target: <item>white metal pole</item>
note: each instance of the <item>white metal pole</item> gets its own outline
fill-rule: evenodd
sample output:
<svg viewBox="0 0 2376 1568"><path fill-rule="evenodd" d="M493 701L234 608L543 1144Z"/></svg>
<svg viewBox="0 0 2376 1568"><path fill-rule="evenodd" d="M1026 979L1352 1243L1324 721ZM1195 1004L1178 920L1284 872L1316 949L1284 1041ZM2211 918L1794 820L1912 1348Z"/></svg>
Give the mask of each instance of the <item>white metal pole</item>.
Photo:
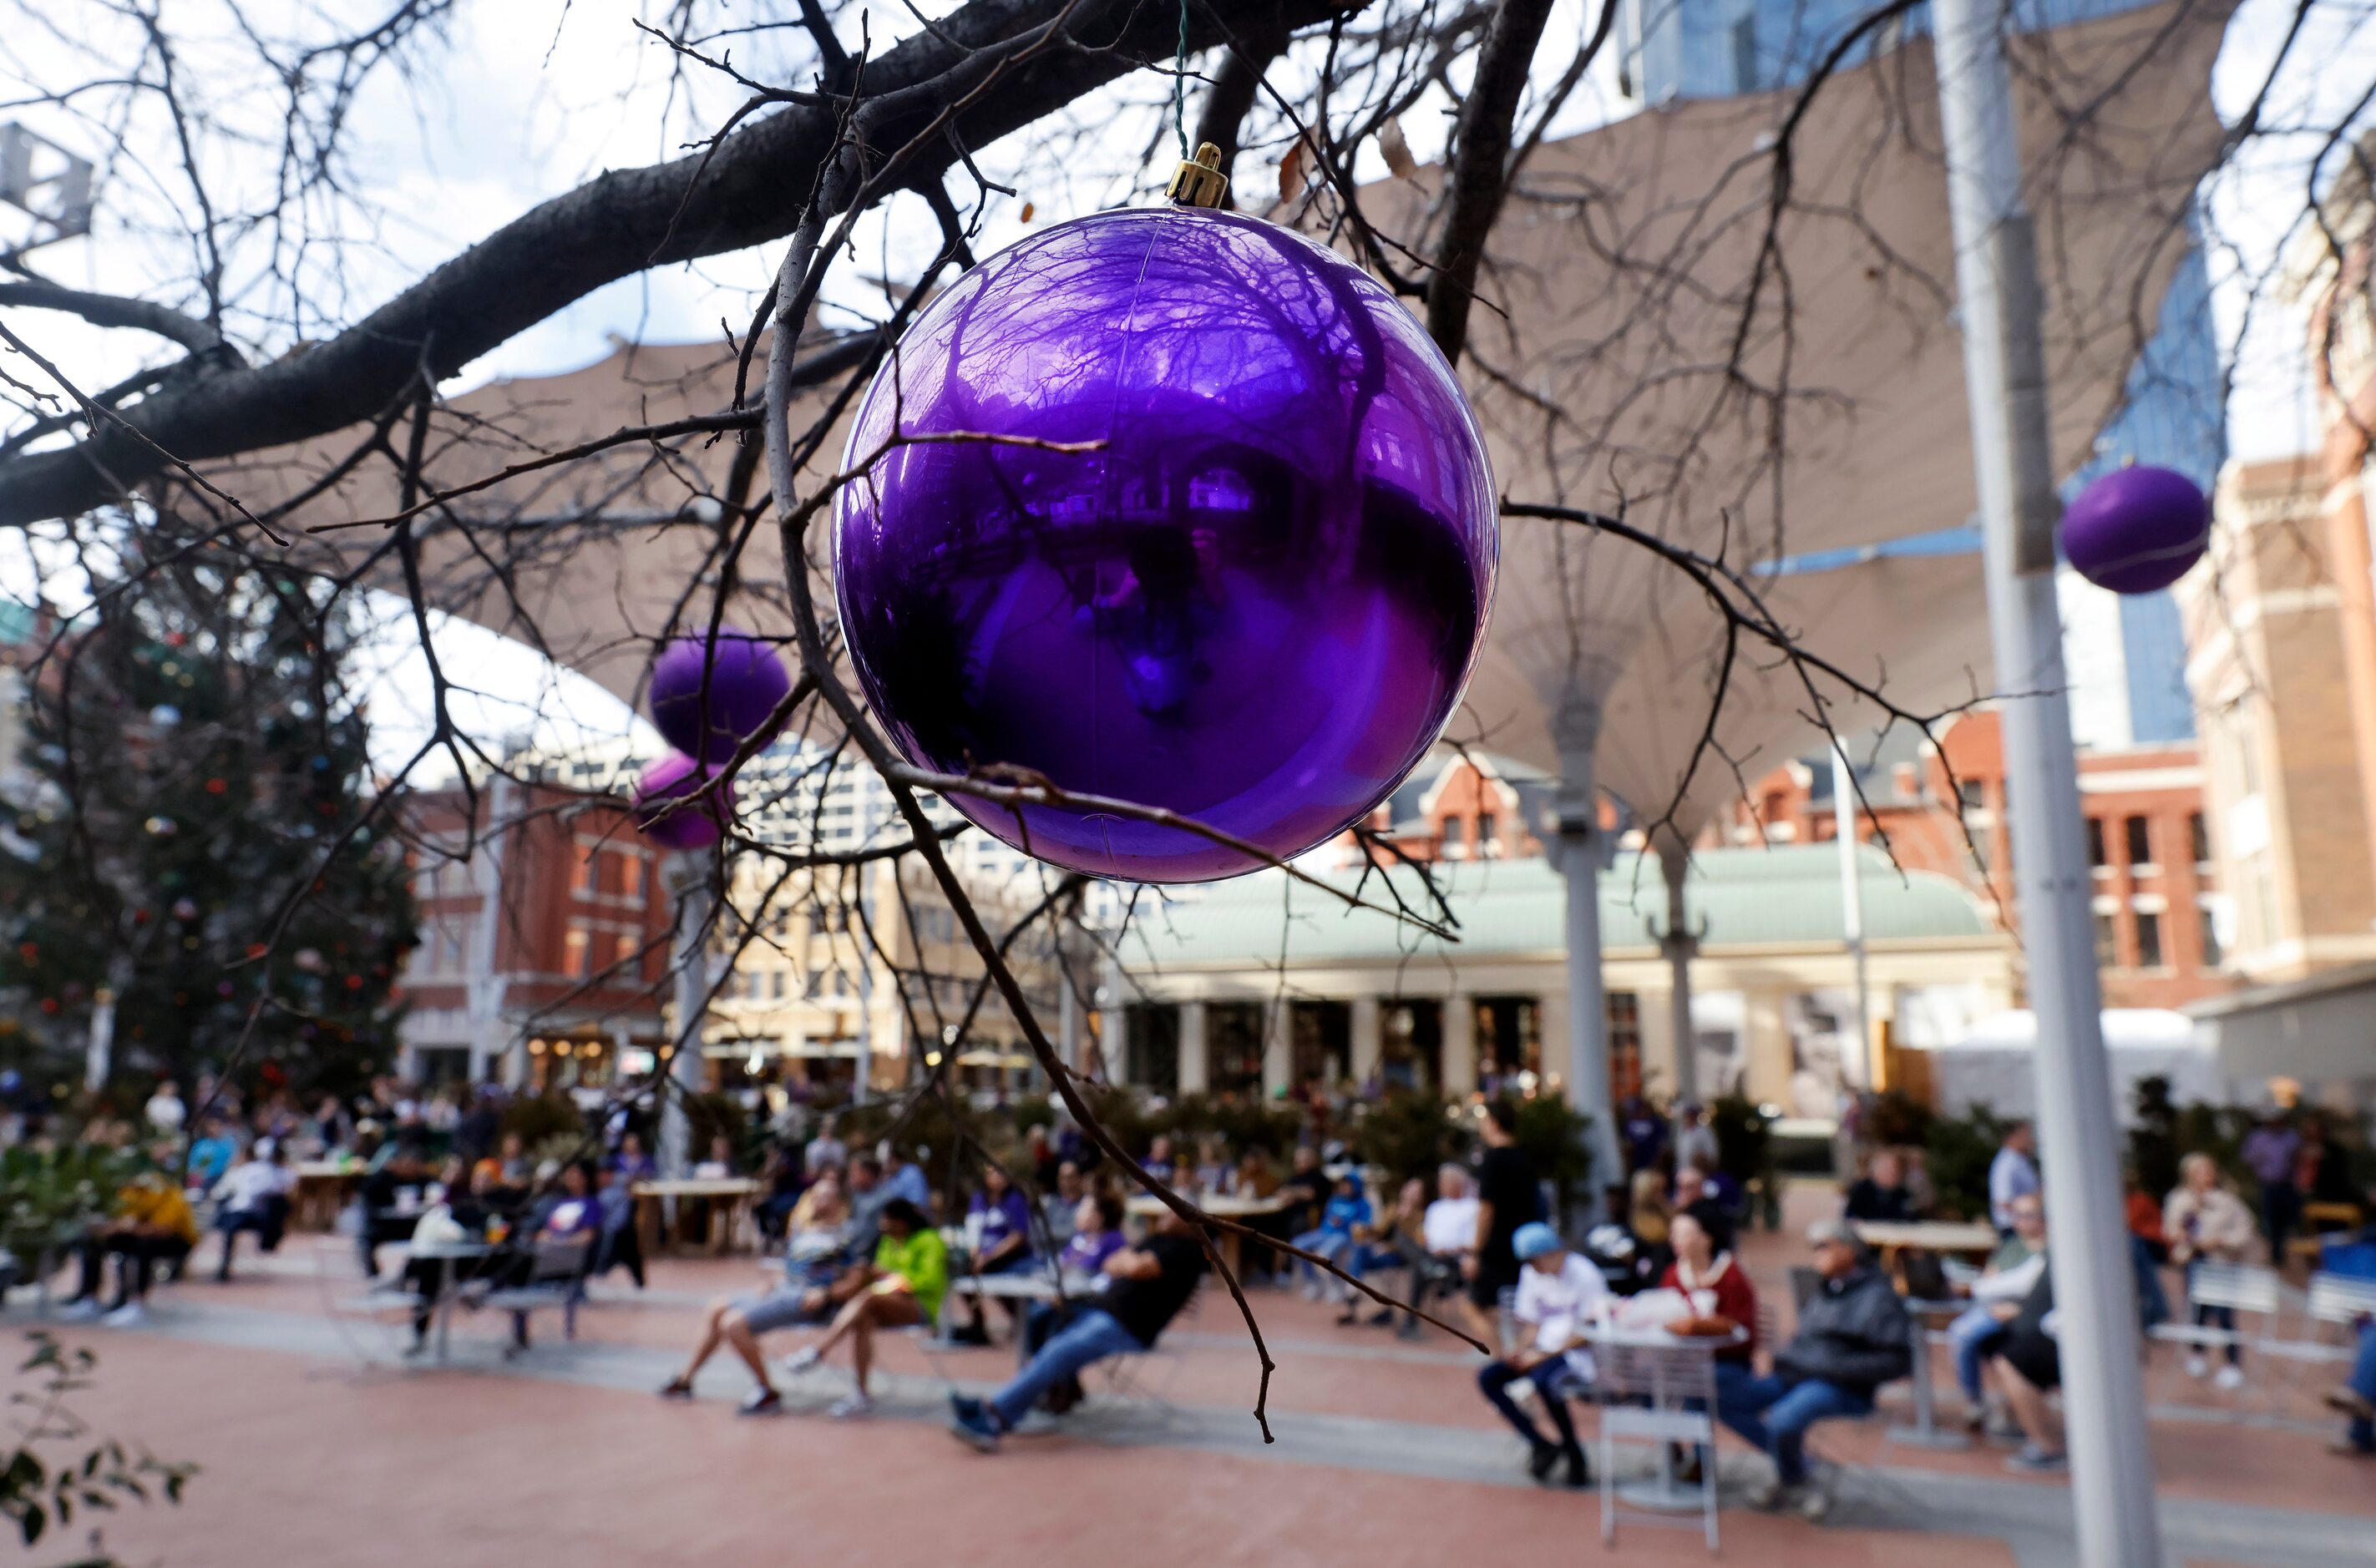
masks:
<svg viewBox="0 0 2376 1568"><path fill-rule="evenodd" d="M1880 1075L1875 1069L1865 943L1861 919L1860 861L1857 829L1858 817L1851 768L1843 744L1835 735L1831 762L1835 828L1842 885L1844 936L1852 965L1853 977L1855 1047L1845 1065L1858 1087L1871 1090L1878 1086Z"/></svg>
<svg viewBox="0 0 2376 1568"><path fill-rule="evenodd" d="M1939 0L1934 10L1942 121L1996 679L2001 690L2026 694L2002 707L2017 901L2031 1004L2038 1020L2037 1100L2080 1562L2091 1568L2139 1568L2162 1562L2142 1391L2136 1301L2118 1166L2120 1146L2101 1024L2090 918L2091 880L2084 839L2054 583L2055 486L2048 425L2035 237L2022 196L2019 150L1997 0Z"/></svg>
<svg viewBox="0 0 2376 1568"><path fill-rule="evenodd" d="M1566 883L1564 932L1568 1013L1567 1098L1574 1109L1591 1117L1592 1182L1604 1192L1623 1181L1610 1089L1601 956L1598 882L1601 856L1593 754L1599 714L1597 703L1572 698L1562 707L1558 727L1562 773L1555 799L1559 869Z"/></svg>
<svg viewBox="0 0 2376 1568"><path fill-rule="evenodd" d="M1691 965L1698 941L1689 923L1686 891L1690 850L1677 835L1660 849L1662 876L1667 891L1666 930L1660 944L1669 965L1670 982L1670 1028L1673 1040L1675 1111L1680 1116L1681 1105L1697 1101L1695 1034L1692 1012Z"/></svg>
<svg viewBox="0 0 2376 1568"><path fill-rule="evenodd" d="M691 1173L690 1124L683 1107L686 1095L698 1091L704 1023L711 979L708 942L713 925L714 899L709 883L707 856L688 850L671 857L668 873L677 916L673 955L675 966L672 1052L665 1074L657 1163L663 1177L678 1180Z"/></svg>

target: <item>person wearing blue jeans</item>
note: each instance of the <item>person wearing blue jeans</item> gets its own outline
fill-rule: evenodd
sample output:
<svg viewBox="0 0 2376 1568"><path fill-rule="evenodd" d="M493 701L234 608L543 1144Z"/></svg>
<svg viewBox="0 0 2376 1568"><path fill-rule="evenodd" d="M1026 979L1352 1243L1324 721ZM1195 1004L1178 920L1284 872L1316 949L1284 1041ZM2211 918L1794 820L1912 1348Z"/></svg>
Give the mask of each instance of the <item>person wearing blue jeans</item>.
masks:
<svg viewBox="0 0 2376 1568"><path fill-rule="evenodd" d="M1164 1328L1194 1296L1207 1261L1204 1243L1180 1217L1166 1209L1143 1244L1113 1253L1102 1267L1109 1285L1096 1303L1082 1303L1063 1326L1043 1340L1011 1382L987 1401L952 1395L952 1435L984 1453L994 1452L1002 1440L1051 1391L1099 1360L1150 1350Z"/></svg>
<svg viewBox="0 0 2376 1568"><path fill-rule="evenodd" d="M1760 1377L1746 1368L1718 1366L1717 1419L1769 1455L1776 1467L1776 1478L1752 1494L1752 1503L1768 1509L1790 1501L1809 1520L1820 1520L1830 1512L1830 1495L1809 1477L1804 1448L1806 1431L1819 1420L1868 1415L1879 1385L1908 1374L1916 1343L1910 1320L1888 1277L1872 1265L1844 1222L1824 1222L1808 1233L1820 1284L1800 1308L1797 1335L1775 1354L1773 1373Z"/></svg>
<svg viewBox="0 0 2376 1568"><path fill-rule="evenodd" d="M1292 1246L1318 1256L1343 1269L1352 1261L1357 1243L1367 1235L1373 1222L1373 1211L1356 1177L1349 1173L1337 1179L1323 1209L1320 1226L1291 1238ZM1316 1298L1323 1290L1318 1270L1309 1259L1297 1259L1307 1299Z"/></svg>
<svg viewBox="0 0 2376 1568"><path fill-rule="evenodd" d="M1534 1221L1517 1229L1511 1245L1521 1269L1511 1314L1529 1333L1533 1344L1480 1368L1478 1380L1482 1396L1528 1443L1527 1471L1538 1482L1550 1483L1553 1471L1565 1462L1564 1485L1579 1488L1590 1485L1590 1469L1567 1408L1567 1398L1591 1381L1596 1370L1586 1344L1585 1329L1605 1308L1609 1289L1597 1265L1565 1247L1550 1226ZM1510 1385L1522 1380L1531 1383L1542 1396L1541 1404L1557 1439L1547 1441L1532 1419L1509 1395Z"/></svg>
<svg viewBox="0 0 2376 1568"><path fill-rule="evenodd" d="M2362 1321L2358 1328L2358 1349L2353 1370L2346 1382L2326 1395L2327 1403L2350 1419L2346 1437L2334 1446L2335 1453L2356 1457L2376 1457L2376 1321Z"/></svg>
<svg viewBox="0 0 2376 1568"><path fill-rule="evenodd" d="M1976 1431L1985 1424L1984 1362L2007 1335L2023 1301L2045 1267L2046 1229L2040 1195L2033 1191L2014 1199L2005 1210L2015 1233L1991 1258L1987 1272L1970 1287L1971 1306L1953 1319L1946 1328L1955 1376L1966 1402L1967 1424Z"/></svg>

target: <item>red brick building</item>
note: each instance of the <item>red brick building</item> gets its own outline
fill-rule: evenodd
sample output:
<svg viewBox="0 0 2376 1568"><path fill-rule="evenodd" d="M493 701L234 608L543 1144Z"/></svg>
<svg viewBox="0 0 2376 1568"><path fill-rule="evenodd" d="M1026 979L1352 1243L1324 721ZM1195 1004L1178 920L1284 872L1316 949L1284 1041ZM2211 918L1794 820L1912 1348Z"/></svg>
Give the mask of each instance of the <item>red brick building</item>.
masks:
<svg viewBox="0 0 2376 1568"><path fill-rule="evenodd" d="M2227 992L2234 982L2222 968L2228 915L2213 871L2198 748L2192 742L2081 754L2078 770L2094 892L2097 948L2107 1007L2174 1007ZM1935 754L1913 739L1898 740L1859 772L1870 812L1859 814L1859 837L1872 842L1878 825L1903 866L1951 875L1969 885L2009 930L2015 921L2002 729L1994 711L1980 711L1954 723ZM1836 837L1829 766L1793 762L1760 779L1730 831L1733 841L1830 842Z"/></svg>
<svg viewBox="0 0 2376 1568"><path fill-rule="evenodd" d="M669 965L669 901L659 854L636 834L624 809L552 786L491 778L477 791L479 833L472 845L470 801L459 789L416 797L410 814L422 935L404 975L410 1007L402 1028L408 1073L425 1080L495 1077L539 1087L607 1083L623 1051L659 1047Z"/></svg>

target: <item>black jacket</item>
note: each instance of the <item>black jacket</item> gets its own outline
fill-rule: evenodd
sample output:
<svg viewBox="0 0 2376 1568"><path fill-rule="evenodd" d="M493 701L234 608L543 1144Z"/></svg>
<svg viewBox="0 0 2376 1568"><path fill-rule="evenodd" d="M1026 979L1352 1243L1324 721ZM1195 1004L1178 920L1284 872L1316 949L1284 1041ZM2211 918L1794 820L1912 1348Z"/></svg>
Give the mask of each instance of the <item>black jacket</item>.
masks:
<svg viewBox="0 0 2376 1568"><path fill-rule="evenodd" d="M1912 1365L1913 1329L1904 1307L1887 1276L1871 1265L1862 1265L1840 1278L1824 1280L1800 1312L1798 1333L1775 1357L1776 1372L1791 1383L1820 1379L1868 1399L1881 1384L1908 1375Z"/></svg>

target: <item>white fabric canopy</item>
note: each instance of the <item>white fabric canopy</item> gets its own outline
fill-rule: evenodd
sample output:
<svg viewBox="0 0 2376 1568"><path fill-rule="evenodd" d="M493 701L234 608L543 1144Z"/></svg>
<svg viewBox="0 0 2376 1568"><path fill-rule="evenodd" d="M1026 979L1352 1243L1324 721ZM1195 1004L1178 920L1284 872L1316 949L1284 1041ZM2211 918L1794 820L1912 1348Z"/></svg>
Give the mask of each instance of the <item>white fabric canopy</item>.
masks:
<svg viewBox="0 0 2376 1568"><path fill-rule="evenodd" d="M2206 1029L2180 1013L2155 1009L2105 1009L2101 1015L2103 1038L2110 1061L2114 1103L2124 1126L2132 1121L2137 1082L2150 1075L2167 1078L2175 1103L2218 1102L2225 1098L2218 1056ZM1937 1105L1949 1115L1965 1115L1983 1104L2001 1116L2027 1117L2036 1111L2036 1081L2032 1060L2038 1038L2036 1014L2028 1009L2012 1009L1977 1021L1962 1039L1929 1052Z"/></svg>

